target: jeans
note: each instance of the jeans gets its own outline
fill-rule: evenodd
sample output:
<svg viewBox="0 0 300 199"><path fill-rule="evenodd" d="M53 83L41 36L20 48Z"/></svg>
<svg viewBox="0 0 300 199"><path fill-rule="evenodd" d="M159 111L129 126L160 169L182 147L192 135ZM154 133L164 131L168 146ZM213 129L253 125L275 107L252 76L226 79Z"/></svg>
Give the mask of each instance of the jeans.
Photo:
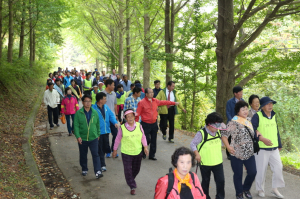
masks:
<svg viewBox="0 0 300 199"><path fill-rule="evenodd" d="M76 114L72 114L70 115L65 115L67 123L67 125L68 133L71 134L74 129L74 115ZM72 127L70 123L70 122L70 118L72 118Z"/></svg>
<svg viewBox="0 0 300 199"><path fill-rule="evenodd" d="M48 114L48 119L50 126L50 127L54 127L54 124L58 124L58 113L59 115L58 111L58 107L54 108L51 108L48 104L47 108ZM54 123L53 125L52 117L53 115Z"/></svg>
<svg viewBox="0 0 300 199"><path fill-rule="evenodd" d="M150 147L149 158L151 158L155 157L156 150L157 146L157 137L158 127L157 122L156 122L152 124L147 123L143 122L141 122L141 124L144 130L144 131L147 141L148 146L150 143Z"/></svg>
<svg viewBox="0 0 300 199"><path fill-rule="evenodd" d="M230 161L231 159L231 166L234 173L233 179L235 188L236 190L236 196L244 192L242 191L248 191L250 190L253 183L254 182L257 171L256 168L256 164L254 155L247 160L243 160L239 159L234 156L231 156ZM244 183L242 182L243 176L243 166L244 164L247 170L247 175L245 179Z"/></svg>
<svg viewBox="0 0 300 199"><path fill-rule="evenodd" d="M98 151L100 159L101 164L102 168L104 166L106 166L105 159L104 157L105 153L111 153L111 150L109 144L109 134L101 134L100 136L98 148L99 149Z"/></svg>
<svg viewBox="0 0 300 199"><path fill-rule="evenodd" d="M80 164L82 168L82 171L88 171L88 159L87 161L88 147L90 150L92 155L94 170L94 171L96 175L97 171L101 171L101 165L99 156L98 151L98 138L94 139L96 140L88 141L82 141L82 145L78 143L80 156Z"/></svg>
<svg viewBox="0 0 300 199"><path fill-rule="evenodd" d="M225 183L224 174L223 165L222 163L214 166L207 166L201 165L200 169L201 173L202 179L201 185L204 192L206 196L206 199L211 199L211 197L209 195L209 186L210 182L211 172L213 173L217 191L216 194L216 199L224 199L225 197L225 188L224 190Z"/></svg>

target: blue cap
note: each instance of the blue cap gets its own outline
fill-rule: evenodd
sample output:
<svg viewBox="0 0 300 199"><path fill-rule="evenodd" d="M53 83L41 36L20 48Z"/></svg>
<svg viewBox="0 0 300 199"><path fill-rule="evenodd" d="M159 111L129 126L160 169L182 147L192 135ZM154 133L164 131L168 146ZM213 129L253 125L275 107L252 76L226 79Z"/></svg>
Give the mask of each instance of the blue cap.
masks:
<svg viewBox="0 0 300 199"><path fill-rule="evenodd" d="M260 99L260 108L258 109L260 109L271 102L274 104L278 103L277 102L273 100L268 97L264 97Z"/></svg>

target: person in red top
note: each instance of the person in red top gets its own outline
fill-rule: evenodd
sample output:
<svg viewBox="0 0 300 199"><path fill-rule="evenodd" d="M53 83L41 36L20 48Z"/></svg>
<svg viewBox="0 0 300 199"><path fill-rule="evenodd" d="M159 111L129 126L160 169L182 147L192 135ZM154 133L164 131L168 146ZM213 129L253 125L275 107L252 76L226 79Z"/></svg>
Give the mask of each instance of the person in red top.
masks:
<svg viewBox="0 0 300 199"><path fill-rule="evenodd" d="M147 96L138 103L138 107L136 113L135 121L138 122L141 115L141 120L142 120L141 124L144 130L145 135L147 139L147 142L148 146L151 142L150 148L149 159L152 160L158 160L155 158L156 148L157 135L158 129L157 121L158 111L157 113L158 106L169 105L177 105L180 103L176 102L162 100L158 100L154 98L153 97L154 94L152 89L150 88L145 88L145 95ZM143 158L145 159L146 158L145 154L143 154Z"/></svg>

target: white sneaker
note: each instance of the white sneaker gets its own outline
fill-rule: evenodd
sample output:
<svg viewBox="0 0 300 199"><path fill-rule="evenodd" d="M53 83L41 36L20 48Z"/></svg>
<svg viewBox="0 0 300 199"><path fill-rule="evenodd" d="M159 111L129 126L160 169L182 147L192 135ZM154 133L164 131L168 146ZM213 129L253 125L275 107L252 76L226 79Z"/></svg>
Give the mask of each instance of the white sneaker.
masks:
<svg viewBox="0 0 300 199"><path fill-rule="evenodd" d="M261 197L265 197L265 195L264 191L260 190L259 192L258 190L258 196Z"/></svg>
<svg viewBox="0 0 300 199"><path fill-rule="evenodd" d="M101 171L99 171L95 174L97 179L98 179L102 177L103 177L103 175Z"/></svg>
<svg viewBox="0 0 300 199"><path fill-rule="evenodd" d="M272 195L278 198L283 199L284 197L284 196L280 194L278 190L272 190L271 193Z"/></svg>
<svg viewBox="0 0 300 199"><path fill-rule="evenodd" d="M104 166L101 168L102 172L108 171L107 170L105 166Z"/></svg>

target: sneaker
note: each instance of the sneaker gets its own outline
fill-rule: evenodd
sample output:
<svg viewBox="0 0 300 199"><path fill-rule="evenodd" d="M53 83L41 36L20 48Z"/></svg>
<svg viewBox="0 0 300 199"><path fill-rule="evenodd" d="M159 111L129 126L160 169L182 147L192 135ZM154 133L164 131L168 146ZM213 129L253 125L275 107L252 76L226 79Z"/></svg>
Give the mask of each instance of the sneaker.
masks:
<svg viewBox="0 0 300 199"><path fill-rule="evenodd" d="M174 143L174 139L170 139L169 141L170 143Z"/></svg>
<svg viewBox="0 0 300 199"><path fill-rule="evenodd" d="M98 180L100 178L103 177L103 175L101 171L97 171L97 173L95 175Z"/></svg>
<svg viewBox="0 0 300 199"><path fill-rule="evenodd" d="M130 191L131 195L135 195L135 189L131 189L131 193Z"/></svg>
<svg viewBox="0 0 300 199"><path fill-rule="evenodd" d="M107 153L106 156L106 158L110 158L111 157L111 153Z"/></svg>
<svg viewBox="0 0 300 199"><path fill-rule="evenodd" d="M244 191L244 196L248 199L252 199L252 196L250 192L248 191Z"/></svg>
<svg viewBox="0 0 300 199"><path fill-rule="evenodd" d="M60 126L57 122L56 126L59 127Z"/></svg>
<svg viewBox="0 0 300 199"><path fill-rule="evenodd" d="M107 171L106 167L104 166L100 169L104 172Z"/></svg>
<svg viewBox="0 0 300 199"><path fill-rule="evenodd" d="M118 158L119 157L118 153L115 158Z"/></svg>
<svg viewBox="0 0 300 199"><path fill-rule="evenodd" d="M271 193L271 194L277 198L281 198L280 199L284 198L284 196L280 194L278 190L276 191L272 190Z"/></svg>
<svg viewBox="0 0 300 199"><path fill-rule="evenodd" d="M236 198L237 199L244 199L243 194L242 192L241 194L237 195Z"/></svg>
<svg viewBox="0 0 300 199"><path fill-rule="evenodd" d="M53 130L53 127L50 127L50 130Z"/></svg>
<svg viewBox="0 0 300 199"><path fill-rule="evenodd" d="M86 176L88 172L89 171L82 171L82 176Z"/></svg>
<svg viewBox="0 0 300 199"><path fill-rule="evenodd" d="M164 135L162 136L163 140L166 140L166 135Z"/></svg>
<svg viewBox="0 0 300 199"><path fill-rule="evenodd" d="M258 196L261 197L265 197L265 195L264 191L260 190L259 192L258 190Z"/></svg>

